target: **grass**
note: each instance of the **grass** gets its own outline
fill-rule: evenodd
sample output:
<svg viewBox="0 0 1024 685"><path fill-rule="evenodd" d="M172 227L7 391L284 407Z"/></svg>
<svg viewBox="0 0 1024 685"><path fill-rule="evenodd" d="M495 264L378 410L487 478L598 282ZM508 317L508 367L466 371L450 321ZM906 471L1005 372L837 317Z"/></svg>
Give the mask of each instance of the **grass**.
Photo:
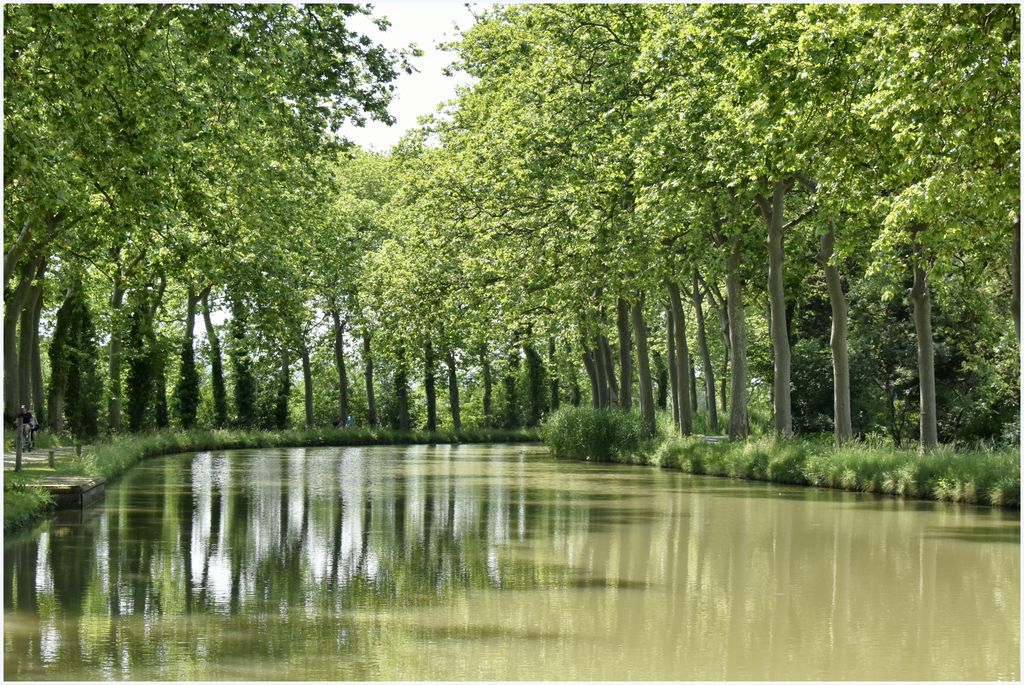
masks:
<svg viewBox="0 0 1024 685"><path fill-rule="evenodd" d="M445 430L430 432L371 429L341 430L331 428L277 431L213 430L197 430L187 431L167 430L121 437L83 447L81 458L71 455L63 455L57 459L57 469L51 469L45 466L25 466L20 473L4 472L4 533L9 534L23 528L40 517L50 509L53 503L47 493L31 486L31 482L43 476L58 475L80 475L101 476L112 482L138 462L148 457L185 452L247 448L478 443L507 442L530 442L540 440L537 430L468 429L459 431ZM46 447L58 445L48 443Z"/></svg>
<svg viewBox="0 0 1024 685"><path fill-rule="evenodd" d="M1019 508L1020 504L1020 454L1013 448L957 450L947 447L925 453L857 443L839 448L833 447L830 435L783 440L765 436L739 441L706 442L702 437L683 437L662 433L651 439L638 438L632 434L609 433L600 415L609 411L577 408L573 412L595 416L572 416L572 422L556 414L542 427L541 435L557 457L590 458L634 464L638 463L678 469L689 473L874 493L910 498ZM585 427L598 426L592 434L585 434ZM594 447L593 442L602 440L607 443Z"/></svg>

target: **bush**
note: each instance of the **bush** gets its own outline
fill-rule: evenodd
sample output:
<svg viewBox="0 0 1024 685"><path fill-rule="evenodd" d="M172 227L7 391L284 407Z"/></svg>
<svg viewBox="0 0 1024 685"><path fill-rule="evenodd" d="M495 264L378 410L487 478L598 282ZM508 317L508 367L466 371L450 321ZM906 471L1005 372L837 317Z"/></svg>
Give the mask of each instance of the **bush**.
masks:
<svg viewBox="0 0 1024 685"><path fill-rule="evenodd" d="M615 461L646 464L647 460L642 457L643 447L648 446L653 450L653 441L647 436L644 422L638 413L609 409L598 409L579 407L563 407L550 414L541 426L541 436L554 456L603 461Z"/></svg>

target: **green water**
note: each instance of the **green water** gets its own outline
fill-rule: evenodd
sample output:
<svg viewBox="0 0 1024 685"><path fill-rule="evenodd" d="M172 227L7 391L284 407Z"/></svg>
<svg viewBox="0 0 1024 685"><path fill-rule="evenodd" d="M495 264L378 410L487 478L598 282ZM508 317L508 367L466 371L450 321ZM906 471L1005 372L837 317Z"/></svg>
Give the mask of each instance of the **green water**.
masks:
<svg viewBox="0 0 1024 685"><path fill-rule="evenodd" d="M1020 679L1020 512L901 501L872 496L704 478L646 468L553 461L535 446L420 446L233 451L166 457L142 463L108 491L104 503L85 516L62 517L4 544L4 674L6 679L257 680L490 680L788 680L792 679L963 680Z"/></svg>

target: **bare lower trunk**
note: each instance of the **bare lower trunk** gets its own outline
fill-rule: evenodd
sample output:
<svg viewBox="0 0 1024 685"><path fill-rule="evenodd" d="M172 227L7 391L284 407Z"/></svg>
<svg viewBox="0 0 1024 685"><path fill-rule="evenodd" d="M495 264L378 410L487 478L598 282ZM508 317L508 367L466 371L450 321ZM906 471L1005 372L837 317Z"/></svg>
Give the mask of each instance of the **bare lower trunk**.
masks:
<svg viewBox="0 0 1024 685"><path fill-rule="evenodd" d="M917 340L920 395L920 440L922 449L931 450L938 446L937 425L937 406L935 385L934 348L931 325L931 304L927 273L923 267L924 256L921 244L915 240L913 264L913 285L909 292L913 307L913 315Z"/></svg>
<svg viewBox="0 0 1024 685"><path fill-rule="evenodd" d="M643 305L644 299L641 294L634 303L632 309L632 319L636 342L639 388L641 412L649 435L654 435L656 430L654 402L649 356L647 333L643 315Z"/></svg>
<svg viewBox="0 0 1024 685"><path fill-rule="evenodd" d="M304 388L305 420L307 428L312 428L314 423L314 390L309 349L306 341L304 340L301 345L302 368L303 374Z"/></svg>
<svg viewBox="0 0 1024 685"><path fill-rule="evenodd" d="M698 398L694 359L691 356L688 361L689 373L689 383L690 397L689 397L691 412L691 417L695 416L699 410L699 402Z"/></svg>
<svg viewBox="0 0 1024 685"><path fill-rule="evenodd" d="M834 394L834 433L836 446L852 441L853 435L851 409L847 331L848 325L848 305L842 289L840 275L837 267L832 260L835 243L834 225L830 225L829 231L820 237L820 247L817 257L824 271L832 313L831 347L833 362Z"/></svg>
<svg viewBox="0 0 1024 685"><path fill-rule="evenodd" d="M64 426L63 407L67 381L67 353L66 348L64 352L65 359L63 363L64 369L62 373L55 373L51 370L50 386L47 405L48 417L48 426L53 434L63 434ZM56 315L56 330L67 330L72 307L74 302L72 289L68 288L65 298ZM68 345L70 341L65 341L64 345Z"/></svg>
<svg viewBox="0 0 1024 685"><path fill-rule="evenodd" d="M228 417L228 410L227 399L219 340L213 325L211 315L211 307L209 297L211 288L207 287L204 291L202 298L203 304L203 321L210 350L211 379L214 408L214 425L219 428L227 425Z"/></svg>
<svg viewBox="0 0 1024 685"><path fill-rule="evenodd" d="M597 366L592 353L587 345L583 344L583 363L591 385L592 403L592 407L596 409L602 406L601 400L600 383L599 375L597 371Z"/></svg>
<svg viewBox="0 0 1024 685"><path fill-rule="evenodd" d="M122 425L121 404L121 369L122 365L121 312L125 290L122 286L119 275L115 280L110 302L112 311L108 369L109 389L108 416L108 427L112 433L119 433Z"/></svg>
<svg viewBox="0 0 1024 685"><path fill-rule="evenodd" d="M791 355L788 337L784 288L784 241L783 218L786 187L783 182L777 182L774 188L770 211L765 212L768 225L768 238L767 243L769 256L768 289L771 311L770 334L774 360L773 397L774 430L776 434L785 437L793 436L790 386L791 378Z"/></svg>
<svg viewBox="0 0 1024 685"><path fill-rule="evenodd" d="M371 343L369 334L364 328L363 337L363 352L364 374L367 398L368 416L368 422L371 427L376 427L378 423L377 410L374 393L373 362L371 348Z"/></svg>
<svg viewBox="0 0 1024 685"><path fill-rule="evenodd" d="M605 380L608 388L607 397L607 406L612 407L620 407L620 396L615 367L614 357L607 337L602 334L598 336L598 348L600 352L600 358L603 363Z"/></svg>
<svg viewBox="0 0 1024 685"><path fill-rule="evenodd" d="M595 375L598 386L598 408L605 408L609 406L609 394L606 367L603 359L602 348L599 337L595 339L595 347L590 353L593 359Z"/></svg>
<svg viewBox="0 0 1024 685"><path fill-rule="evenodd" d="M457 431L461 430L461 419L460 398L457 374L456 361L454 350L449 350L446 359L448 378L449 400L451 416L454 430Z"/></svg>
<svg viewBox="0 0 1024 685"><path fill-rule="evenodd" d="M687 342L685 314L683 310L679 287L670 281L667 285L671 304L674 324L675 350L675 360L677 393L675 398L679 407L680 431L683 435L690 435L692 431L692 415L690 403L690 365Z"/></svg>
<svg viewBox="0 0 1024 685"><path fill-rule="evenodd" d="M675 327L674 317L672 311L671 304L667 309L667 347L669 378L670 379L673 421L678 431L680 424L680 420L678 396L678 384L676 364Z"/></svg>
<svg viewBox="0 0 1024 685"><path fill-rule="evenodd" d="M632 381L632 363L629 314L629 304L620 296L617 300L617 324L619 344L619 363L621 378L619 388L619 406L628 412L632 405L631 389Z"/></svg>
<svg viewBox="0 0 1024 685"><path fill-rule="evenodd" d="M481 351L483 383L484 385L483 399L484 427L491 427L493 424L492 399L492 378L490 360L486 348Z"/></svg>
<svg viewBox="0 0 1024 685"><path fill-rule="evenodd" d="M4 278L3 285L4 292L6 292L11 279L14 273L15 267L23 255L30 241L30 232L31 222L26 220L23 225L18 237L4 254L3 277Z"/></svg>
<svg viewBox="0 0 1024 685"><path fill-rule="evenodd" d="M336 367L339 379L339 415L340 425L346 425L349 414L348 381L344 353L344 325L339 312L335 310L331 313L334 327L334 348Z"/></svg>
<svg viewBox="0 0 1024 685"><path fill-rule="evenodd" d="M550 399L549 403L551 412L558 409L560 404L559 389L559 379L556 367L555 355L556 351L556 345L554 337L550 337L548 341L548 359L550 391Z"/></svg>
<svg viewBox="0 0 1024 685"><path fill-rule="evenodd" d="M38 262L28 262L22 268L19 284L5 305L4 318L4 377L5 417L8 422L13 421L18 412L20 391L19 384L19 364L17 340L17 326L27 299L32 290L32 281Z"/></svg>
<svg viewBox="0 0 1024 685"><path fill-rule="evenodd" d="M32 336L31 343L31 371L32 393L35 415L41 423L46 416L45 409L44 387L39 336L39 327L43 303L44 291L40 285L39 295L36 299L35 306L32 314L31 331Z"/></svg>
<svg viewBox="0 0 1024 685"><path fill-rule="evenodd" d="M435 364L434 353L432 344L429 340L425 343L424 350L424 389L426 398L427 412L427 421L426 430L430 432L435 432L437 428L437 408L435 374Z"/></svg>
<svg viewBox="0 0 1024 685"><path fill-rule="evenodd" d="M404 431L410 430L410 423L408 399L408 393L407 370L405 366L405 359L404 350L400 350L398 354L398 359L395 374L395 385L398 408L398 412L399 430Z"/></svg>
<svg viewBox="0 0 1024 685"><path fill-rule="evenodd" d="M1015 215L1013 226L1013 239L1011 261L1011 265L1013 285L1013 289L1011 306L1017 340L1019 347L1021 338L1020 327L1021 312L1020 289L1020 283L1021 279L1020 268L1020 213Z"/></svg>
<svg viewBox="0 0 1024 685"><path fill-rule="evenodd" d="M702 370L709 421L709 427L712 433L718 434L719 428L715 394L716 390L714 373L707 341L702 299L698 278L695 271L693 282L692 299L697 327L697 340L701 358Z"/></svg>
<svg viewBox="0 0 1024 685"><path fill-rule="evenodd" d="M19 403L29 408L33 407L32 396L32 349L34 334L33 324L35 308L42 295L42 283L40 278L38 283L33 285L21 313L19 328L18 357L18 371Z"/></svg>
<svg viewBox="0 0 1024 685"><path fill-rule="evenodd" d="M730 380L730 394L729 437L735 439L746 438L749 434L749 427L747 393L747 368L745 318L742 299L742 282L739 274L741 254L739 237L732 239L730 253L726 263L726 300L729 320L731 369Z"/></svg>

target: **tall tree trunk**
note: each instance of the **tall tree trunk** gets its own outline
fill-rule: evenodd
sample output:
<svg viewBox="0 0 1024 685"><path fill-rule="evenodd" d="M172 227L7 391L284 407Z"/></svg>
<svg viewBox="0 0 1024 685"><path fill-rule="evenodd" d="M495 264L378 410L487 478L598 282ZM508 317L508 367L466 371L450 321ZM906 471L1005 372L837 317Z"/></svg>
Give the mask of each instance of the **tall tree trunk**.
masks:
<svg viewBox="0 0 1024 685"><path fill-rule="evenodd" d="M603 363L605 381L608 387L607 396L607 406L612 407L620 407L620 397L614 359L608 339L602 334L598 334L598 344L600 352L600 358Z"/></svg>
<svg viewBox="0 0 1024 685"><path fill-rule="evenodd" d="M223 373L222 358L219 340L213 325L211 317L211 307L209 298L211 288L207 287L204 291L202 299L203 303L203 320L210 351L212 392L214 407L214 425L218 428L226 426L228 421L228 409L226 387Z"/></svg>
<svg viewBox="0 0 1024 685"><path fill-rule="evenodd" d="M312 428L314 423L314 396L313 379L311 371L311 366L310 355L307 341L303 340L301 344L302 367L304 384L305 416L306 428Z"/></svg>
<svg viewBox="0 0 1024 685"><path fill-rule="evenodd" d="M668 282L667 286L671 303L674 325L675 349L675 359L677 394L675 398L679 407L680 431L683 435L690 435L692 431L692 416L690 402L690 363L688 349L685 317L679 288L674 282Z"/></svg>
<svg viewBox="0 0 1024 685"><path fill-rule="evenodd" d="M340 426L346 426L349 413L348 381L344 353L344 323L341 318L339 311L335 310L331 312L334 328L334 347L336 367L339 380L339 412Z"/></svg>
<svg viewBox="0 0 1024 685"><path fill-rule="evenodd" d="M43 376L39 336L39 325L43 306L44 290L40 284L39 293L32 313L31 328L31 371L32 393L35 415L40 423L46 420Z"/></svg>
<svg viewBox="0 0 1024 685"><path fill-rule="evenodd" d="M533 427L539 426L544 404L543 372L543 363L541 357L532 344L522 347L527 364L528 396L527 427Z"/></svg>
<svg viewBox="0 0 1024 685"><path fill-rule="evenodd" d="M920 390L920 441L922 450L931 450L938 446L937 423L937 406L935 385L934 348L931 325L931 305L928 278L923 263L925 259L923 248L915 235L922 229L919 227L914 230L913 259L913 285L909 292L913 307L913 313L918 349L918 366Z"/></svg>
<svg viewBox="0 0 1024 685"><path fill-rule="evenodd" d="M727 386L729 382L730 338L728 307L727 303L719 291L717 286L712 283L705 283L707 294L716 310L720 326L720 331L723 343L723 364L720 376L720 399L721 411L723 415L728 413L728 405Z"/></svg>
<svg viewBox="0 0 1024 685"><path fill-rule="evenodd" d="M519 424L518 406L516 388L516 382L520 360L518 348L513 344L509 350L508 366L504 380L506 393L506 413L505 428L517 428Z"/></svg>
<svg viewBox="0 0 1024 685"><path fill-rule="evenodd" d="M185 335L182 342L178 379L174 392L176 415L183 428L188 429L193 427L195 423L199 400L199 382L198 373L195 365L194 346L195 318L199 301L202 297L196 293L193 284L189 283L187 287L185 322Z"/></svg>
<svg viewBox="0 0 1024 685"><path fill-rule="evenodd" d="M280 353L279 383L275 405L274 427L279 430L284 430L288 428L289 418L289 403L291 387L291 363L287 346L282 346ZM282 512L287 511L283 508Z"/></svg>
<svg viewBox="0 0 1024 685"><path fill-rule="evenodd" d="M681 424L680 419L678 395L679 391L676 362L675 325L673 311L670 303L666 310L667 314L666 318L668 366L671 390L673 422L678 431Z"/></svg>
<svg viewBox="0 0 1024 685"><path fill-rule="evenodd" d="M699 403L698 398L694 359L691 356L688 360L689 376L689 385L690 397L689 397L691 412L691 418L697 414L699 410Z"/></svg>
<svg viewBox="0 0 1024 685"><path fill-rule="evenodd" d="M638 374L641 412L649 435L654 435L656 430L654 402L646 326L643 317L643 310L644 298L642 293L632 305L632 318L636 341Z"/></svg>
<svg viewBox="0 0 1024 685"><path fill-rule="evenodd" d="M821 236L817 260L823 268L830 301L832 315L831 344L833 363L834 393L834 428L835 444L839 446L852 440L853 436L851 409L851 398L847 336L848 320L848 306L842 287L838 268L832 261L835 244L835 231L834 224L830 224L829 230Z"/></svg>
<svg viewBox="0 0 1024 685"><path fill-rule="evenodd" d="M169 424L169 417L167 397L166 370L166 357L159 349L157 341L155 324L157 315L162 304L164 294L166 290L166 275L161 272L159 286L151 303L149 315L151 323L147 343L154 376L154 409L155 421L157 428L167 428Z"/></svg>
<svg viewBox="0 0 1024 685"><path fill-rule="evenodd" d="M773 396L775 434L787 438L793 435L790 385L791 381L791 355L788 336L784 287L784 237L783 220L786 183L781 181L775 184L770 206L763 200L762 206L768 226L768 251L769 255L768 288L771 311L770 338L772 344L774 360Z"/></svg>
<svg viewBox="0 0 1024 685"><path fill-rule="evenodd" d="M716 390L714 372L707 340L702 298L698 275L695 270L693 281L693 289L691 294L697 326L697 340L701 358L702 370L709 421L709 427L712 433L717 434L719 430L716 402Z"/></svg>
<svg viewBox="0 0 1024 685"><path fill-rule="evenodd" d="M377 409L374 392L373 369L373 362L371 348L371 342L369 333L364 326L362 339L363 347L364 374L367 398L368 416L368 422L371 427L376 427L378 423Z"/></svg>
<svg viewBox="0 0 1024 685"><path fill-rule="evenodd" d="M745 316L742 297L742 283L740 275L741 257L741 244L738 236L731 239L730 253L726 261L726 304L728 313L730 340L730 355L732 366L730 377L729 437L733 439L746 438L749 434Z"/></svg>
<svg viewBox="0 0 1024 685"><path fill-rule="evenodd" d="M446 361L448 376L449 401L454 431L461 431L461 418L460 397L457 374L456 361L455 354L453 349L448 350Z"/></svg>
<svg viewBox="0 0 1024 685"><path fill-rule="evenodd" d="M27 298L32 291L33 277L38 266L38 261L28 261L23 265L18 285L5 303L4 318L4 410L6 422L11 423L18 413L20 393L19 382L19 362L17 340L17 327Z"/></svg>
<svg viewBox="0 0 1024 685"><path fill-rule="evenodd" d="M1013 287L1011 307L1014 320L1015 331L1019 347L1021 338L1020 325L1021 311L1020 288L1021 277L1020 260L1020 252L1021 248L1020 239L1020 214L1016 213L1014 218L1013 229L1013 240L1011 260L1011 264Z"/></svg>
<svg viewBox="0 0 1024 685"><path fill-rule="evenodd" d="M435 362L432 342L428 340L425 344L424 349L424 388L426 397L427 411L427 423L426 428L428 432L435 432L437 429L437 407L435 377Z"/></svg>
<svg viewBox="0 0 1024 685"><path fill-rule="evenodd" d="M50 386L47 405L48 415L48 426L53 434L62 434L64 430L64 418L63 413L64 401L67 385L68 348L71 344L70 336L66 336L63 343L64 347L60 352L63 359L59 364L64 368L59 372L51 368ZM63 302L56 314L55 339L59 332L68 331L70 327L74 300L73 290L68 288ZM51 355L54 355L53 348L51 342Z"/></svg>
<svg viewBox="0 0 1024 685"><path fill-rule="evenodd" d="M609 390L607 378L606 364L604 362L604 357L600 340L600 335L595 338L595 348L590 352L593 359L595 375L598 385L598 408L606 408L609 406Z"/></svg>
<svg viewBox="0 0 1024 685"><path fill-rule="evenodd" d="M399 349L397 357L397 361L395 375L395 385L398 408L399 431L410 431L410 425L407 372L404 349Z"/></svg>
<svg viewBox="0 0 1024 685"><path fill-rule="evenodd" d="M778 181L772 189L771 205L762 200L762 207L768 227L768 299L771 304L771 320L770 333L774 364L774 378L772 384L772 397L775 434L790 438L793 434L793 405L790 392L790 385L793 365L790 350L790 337L786 328L785 311L784 271L783 267L785 259L783 240L782 216L785 210L785 197L786 185L784 181Z"/></svg>
<svg viewBox="0 0 1024 685"><path fill-rule="evenodd" d="M663 410L667 408L667 404L668 396L667 391L668 377L667 368L663 358L657 347L655 347L652 353L656 378L657 391L656 396L656 406Z"/></svg>
<svg viewBox="0 0 1024 685"><path fill-rule="evenodd" d="M600 381L596 362L592 352L584 342L583 347L583 363L591 385L592 407L596 409L602 407L602 401L600 387Z"/></svg>
<svg viewBox="0 0 1024 685"><path fill-rule="evenodd" d="M550 391L550 395L549 406L551 411L557 410L560 404L559 389L559 379L556 367L555 352L556 354L556 345L554 337L549 337L548 344L548 359Z"/></svg>
<svg viewBox="0 0 1024 685"><path fill-rule="evenodd" d="M481 358L483 381L484 386L483 399L484 425L488 428L493 427L492 394L492 377L490 361L486 345L481 349Z"/></svg>
<svg viewBox="0 0 1024 685"><path fill-rule="evenodd" d="M632 355L630 333L630 315L629 304L620 296L617 300L617 324L619 344L619 364L621 379L619 386L619 406L626 411L630 411L632 407L631 387L632 383Z"/></svg>
<svg viewBox="0 0 1024 685"><path fill-rule="evenodd" d="M31 222L27 219L23 224L22 229L14 243L4 255L3 276L3 289L6 294L11 279L14 273L16 265L23 255L30 241L30 232Z"/></svg>
<svg viewBox="0 0 1024 685"><path fill-rule="evenodd" d="M122 358L122 330L121 313L125 291L119 273L115 278L110 303L112 312L108 364L109 393L108 412L108 427L113 434L121 432L122 420L121 408L122 400L121 396L122 390L121 378Z"/></svg>
<svg viewBox="0 0 1024 685"><path fill-rule="evenodd" d="M43 293L43 280L46 267L46 260L41 260L32 285L21 312L19 328L18 365L19 403L29 408L33 408L33 380L32 376L33 340L36 336L34 325L36 308L40 304Z"/></svg>

